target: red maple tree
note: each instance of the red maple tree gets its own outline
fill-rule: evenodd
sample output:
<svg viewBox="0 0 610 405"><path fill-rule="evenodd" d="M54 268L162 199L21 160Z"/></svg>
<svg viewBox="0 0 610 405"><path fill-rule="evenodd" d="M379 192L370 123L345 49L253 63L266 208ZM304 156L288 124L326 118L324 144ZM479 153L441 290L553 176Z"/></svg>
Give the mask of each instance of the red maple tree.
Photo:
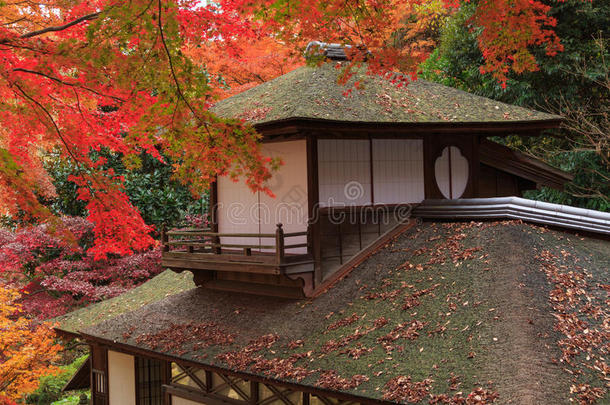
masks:
<svg viewBox="0 0 610 405"><path fill-rule="evenodd" d="M78 197L85 201L97 240L90 253L99 259L109 253L125 254L153 246L152 231L125 194L122 177L104 167L104 159L91 152L103 149L121 154L128 168L139 164L142 151L162 160L159 149L175 162L174 175L199 195L219 175L243 176L251 188L260 189L278 162L262 156L258 145L259 135L240 121L221 119L207 111L220 87L211 82L218 73L232 81L232 90L257 82L243 73L262 74L266 60L250 65L243 63L260 58L257 46L287 54L285 47L300 51L311 40L354 44L348 55L357 63L367 57L370 70L377 73L395 69L414 74L419 63L426 58L434 44L425 39L429 24L414 24L423 9L421 0L328 1L310 0L267 0L256 2L241 0L221 0L205 7L197 0L104 0L84 1L44 0L37 2L0 2L0 211L29 220L45 221L61 232L61 223L38 199L55 193L42 164L48 151L55 150L75 163L78 173L70 179L79 186ZM562 49L552 27L556 21L547 15L548 7L536 0L487 0L479 4L473 21L483 29L478 39L486 61L481 70L493 73L501 82L509 69L518 72L537 69L530 46L543 46L550 54ZM224 55L247 67L236 73L234 66L222 66L214 55ZM450 12L460 5L456 0L440 0L444 12ZM393 41L397 33L407 30L406 41ZM261 76L261 81L283 72L276 70ZM208 54L206 44L217 49ZM426 21L434 22L427 11Z"/></svg>

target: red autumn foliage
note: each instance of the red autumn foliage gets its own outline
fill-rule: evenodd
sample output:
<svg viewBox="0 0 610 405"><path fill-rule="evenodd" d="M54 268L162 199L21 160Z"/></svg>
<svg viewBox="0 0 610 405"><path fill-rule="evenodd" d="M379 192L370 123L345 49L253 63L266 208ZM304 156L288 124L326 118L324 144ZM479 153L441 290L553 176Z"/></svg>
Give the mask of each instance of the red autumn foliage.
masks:
<svg viewBox="0 0 610 405"><path fill-rule="evenodd" d="M94 158L90 152L104 149L122 155L127 165L138 165L142 151L162 161L159 150L174 161L174 176L200 195L218 175L241 176L252 189L268 191L263 185L279 162L263 156L258 145L259 135L240 120L222 120L207 111L215 98L227 90L216 80L222 75L233 92L273 77L303 62L293 58L312 40L351 44L347 54L356 66L366 58L371 73L385 74L394 69L406 73L404 80L415 77L418 65L433 51L438 22L459 8L459 0L442 0L436 9L416 0L343 1L221 0L205 5L195 0L122 1L106 0L64 2L43 0L33 6L22 2L0 2L0 174L0 211L60 227L56 217L37 197L52 197L55 192L42 163L47 152L56 151L76 166L79 198L86 202L95 237L91 251L98 259L107 255L132 253L152 246L151 229L125 195L123 177L103 168L103 159ZM519 73L537 69L534 48L542 48L551 55L562 49L553 28L556 23L547 6L538 0L492 0L478 3L473 20L484 59L483 72L490 72L504 83L509 70ZM342 71L343 82L351 76L352 65ZM261 117L266 111L254 109L253 116Z"/></svg>
<svg viewBox="0 0 610 405"><path fill-rule="evenodd" d="M102 260L96 260L89 252L93 237L93 225L83 218L61 217L61 226L77 239L68 240L51 231L48 224L35 225L15 230L0 229L0 277L22 287L24 294L21 300L22 308L29 315L44 319L59 315L76 306L116 296L147 280L161 271L159 250L149 250L121 257L112 257Z"/></svg>

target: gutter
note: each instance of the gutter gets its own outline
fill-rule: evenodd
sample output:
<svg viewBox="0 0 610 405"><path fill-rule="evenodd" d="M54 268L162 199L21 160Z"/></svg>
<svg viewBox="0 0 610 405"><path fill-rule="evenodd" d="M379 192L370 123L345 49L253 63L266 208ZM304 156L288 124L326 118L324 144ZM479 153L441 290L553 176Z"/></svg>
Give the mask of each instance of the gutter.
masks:
<svg viewBox="0 0 610 405"><path fill-rule="evenodd" d="M610 213L532 200L516 197L498 197L496 198L480 198L449 200L434 199L424 200L414 211L414 215L421 218L440 219L518 219L544 225L561 227L579 231L597 233L610 236Z"/></svg>

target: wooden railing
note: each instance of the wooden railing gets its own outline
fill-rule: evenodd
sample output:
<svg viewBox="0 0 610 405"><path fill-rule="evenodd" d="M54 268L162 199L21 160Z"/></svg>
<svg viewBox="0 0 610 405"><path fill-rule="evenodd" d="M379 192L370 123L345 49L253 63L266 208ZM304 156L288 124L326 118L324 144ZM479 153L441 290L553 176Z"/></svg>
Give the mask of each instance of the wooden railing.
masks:
<svg viewBox="0 0 610 405"><path fill-rule="evenodd" d="M299 232L285 233L281 223L277 225L275 233L223 233L213 232L208 229L200 229L190 228L168 231L162 230L161 238L163 246L163 252L178 251L192 253L203 253L219 255L227 254L248 256L257 255L274 255L277 263L283 263L287 255L293 254L295 249L307 248L308 253L310 249L308 235L311 230ZM258 243L226 243L221 240L225 238L244 238L258 240ZM291 238L307 236L307 243L287 243ZM260 239L273 239L273 244L262 244Z"/></svg>

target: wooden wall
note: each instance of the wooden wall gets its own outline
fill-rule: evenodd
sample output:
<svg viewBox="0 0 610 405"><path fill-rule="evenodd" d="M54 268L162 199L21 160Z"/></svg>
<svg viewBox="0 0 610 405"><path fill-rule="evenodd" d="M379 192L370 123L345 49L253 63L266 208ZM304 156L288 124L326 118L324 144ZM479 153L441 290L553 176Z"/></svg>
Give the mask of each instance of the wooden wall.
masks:
<svg viewBox="0 0 610 405"><path fill-rule="evenodd" d="M524 190L536 189L536 184L535 183L505 172L484 164L480 164L479 193L478 197L484 198L495 197L518 196L522 196Z"/></svg>

